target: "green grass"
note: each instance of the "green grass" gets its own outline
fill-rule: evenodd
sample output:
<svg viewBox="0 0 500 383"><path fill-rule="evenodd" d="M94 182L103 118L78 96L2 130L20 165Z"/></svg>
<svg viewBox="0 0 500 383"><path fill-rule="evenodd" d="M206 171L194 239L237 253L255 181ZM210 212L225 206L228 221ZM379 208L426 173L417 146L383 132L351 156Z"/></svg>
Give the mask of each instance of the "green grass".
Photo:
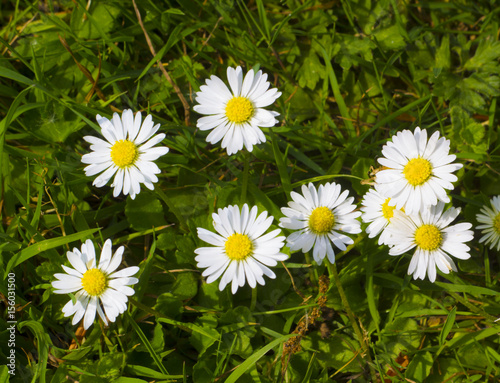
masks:
<svg viewBox="0 0 500 383"><path fill-rule="evenodd" d="M499 253L479 244L480 232L476 229L469 260L457 261L459 272L438 276L437 282L415 281L406 274L411 255L388 256L388 248L362 234L353 237L356 244L337 256L336 268L316 264L308 253L292 252L290 259L274 268L277 278L254 290L245 285L233 297L229 287L219 292L217 282L206 284L194 260L194 249L205 244L196 236L196 227L212 228L211 213L228 205L248 203L275 216L275 229L291 192L310 182L337 182L360 202L383 144L396 132L420 126L445 135L463 168L451 194L453 206L463 208L458 220L478 225L475 216L490 197L500 194L500 147L497 102L500 91L499 7L492 1L356 1L242 0L135 1L156 55L152 54L132 3L115 0L5 1L0 4L0 261L0 293L8 297L8 272L16 274L16 374L10 382L244 382L496 382L500 380L500 326L493 321L500 316ZM196 129L195 93L211 74L224 79L227 66L262 69L283 94L272 108L280 113L278 126L264 130L268 141L255 147L253 152L229 156L219 146L206 143L207 133ZM144 188L134 201L126 197L113 198L111 187L95 188L83 171L81 156L90 150L82 136L100 134L95 115L107 116L127 108L152 114L167 136L163 142L171 151L156 162L162 172L153 192ZM140 281L125 313L107 328L98 320L83 336L60 311L70 297L54 294L50 284L66 259L66 252L90 237L98 246L111 237L114 247L125 245L125 264L140 266ZM0 318L0 359L7 360L8 317ZM300 337L293 331L320 307L322 312ZM323 274L332 277L327 292L319 292L319 279ZM290 355L283 345L300 344ZM0 377L8 377L7 366L0 366ZM162 64L171 82L158 67Z"/></svg>

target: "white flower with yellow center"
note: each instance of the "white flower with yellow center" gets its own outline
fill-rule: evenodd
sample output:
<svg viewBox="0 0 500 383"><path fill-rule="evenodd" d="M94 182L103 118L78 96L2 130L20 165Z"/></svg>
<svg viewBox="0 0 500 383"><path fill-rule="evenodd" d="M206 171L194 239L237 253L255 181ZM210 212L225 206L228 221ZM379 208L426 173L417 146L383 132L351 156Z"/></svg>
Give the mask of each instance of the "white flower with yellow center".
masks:
<svg viewBox="0 0 500 383"><path fill-rule="evenodd" d="M254 145L265 142L266 138L260 127L272 127L278 122L275 118L279 113L262 109L272 104L282 94L275 88L269 89L270 84L267 80L268 76L261 71L255 72L251 70L243 77L242 67L235 68L227 67L227 76L231 90L227 87L221 79L214 75L206 80L206 85L202 85L196 95L196 101L200 104L193 107L195 111L206 116L197 120L197 127L202 130L212 130L206 138L207 142L214 144L222 140L221 148L227 148L228 155L236 153L245 146L248 151L252 151Z"/></svg>
<svg viewBox="0 0 500 383"><path fill-rule="evenodd" d="M410 216L396 210L392 219L386 230L391 234L388 240L390 247L389 255L400 255L416 247L414 254L409 265L408 274L413 274L413 279L424 279L427 274L430 281L434 282L436 278L436 267L447 275L451 270L457 271L456 266L449 255L459 259L470 259L469 247L463 243L473 239L472 225L468 223L461 223L450 226L448 225L460 214L460 209L451 207L443 213L444 203L440 201L436 205L429 207L417 214Z"/></svg>
<svg viewBox="0 0 500 383"><path fill-rule="evenodd" d="M61 265L67 274L55 274L56 281L51 282L55 293L60 294L75 293L75 303L71 300L62 308L65 318L74 314L72 322L73 326L84 317L83 328L88 329L94 321L97 312L106 326L109 321L114 322L117 316L126 310L128 297L134 294L134 290L129 286L137 283L139 279L131 277L140 270L135 266L125 268L119 271L115 271L121 263L124 250L123 246L119 247L112 257L112 244L109 238L103 246L99 262L97 266L94 246L91 240L87 240L81 247L81 252L77 248L67 252L67 257L73 268Z"/></svg>
<svg viewBox="0 0 500 383"><path fill-rule="evenodd" d="M197 266L205 269L201 275L207 277L207 283L211 283L222 276L219 285L219 291L223 290L227 284L231 282L233 295L246 281L253 289L257 283L264 286L263 274L272 279L276 277L274 272L266 266L276 266L277 262L286 260L288 256L280 252L284 244L285 236L278 236L282 230L277 229L263 235L273 222L274 217L268 216L266 211L257 216L257 209L255 205L250 211L247 204L244 204L241 213L237 206L229 206L223 209L219 209L217 214L213 213L213 224L217 234L202 228L198 228L198 238L216 247L203 247L195 249Z"/></svg>
<svg viewBox="0 0 500 383"><path fill-rule="evenodd" d="M392 137L392 142L388 142L382 149L383 157L377 161L386 168L376 173L376 180L382 194L391 199L390 204L400 209L404 207L406 214L413 214L428 206L436 205L438 201L450 202L445 189L451 190L457 177L451 173L461 168L463 164L451 163L457 156L449 154L450 146L450 141L443 137L439 138L438 130L427 141L427 130L417 127L413 134L408 130L403 130Z"/></svg>
<svg viewBox="0 0 500 383"><path fill-rule="evenodd" d="M364 223L370 223L366 229L369 238L373 238L380 233L380 236L378 241L378 245L387 244L387 238L389 234L387 230L385 230L394 214L395 206L389 206L390 199L383 196L378 190L378 185L376 184L374 189L370 189L364 196L361 209L363 213L361 217Z"/></svg>
<svg viewBox="0 0 500 383"><path fill-rule="evenodd" d="M292 250L301 250L307 252L313 248L313 258L320 265L327 254L330 263L335 263L335 255L332 244L342 251L346 250L346 246L354 243L352 239L343 233L356 234L361 232L360 222L356 219L362 212L354 212L356 205L352 204L354 197L347 198L349 191L344 191L341 195L341 187L335 183L320 185L318 190L311 184L302 186L302 195L295 192L290 193L293 201L288 202L289 207L280 208L285 217L280 219L280 226L289 229L298 230L287 237L287 246Z"/></svg>
<svg viewBox="0 0 500 383"><path fill-rule="evenodd" d="M123 110L122 118L115 112L111 121L99 115L95 118L101 127L102 134L107 141L91 136L84 136L84 140L91 144L90 148L93 152L82 156L82 162L89 165L84 169L87 176L91 176L101 173L92 183L97 187L102 187L114 176L112 187L114 187L113 196L117 197L122 191L124 195L130 194L132 200L140 191L141 182L150 190L154 190L154 185L158 180L156 174L161 173L154 161L169 151L168 147L152 147L160 143L165 137L165 133L155 135L161 124L154 125L151 115L147 115L143 123L140 111L134 116L131 109Z"/></svg>
<svg viewBox="0 0 500 383"><path fill-rule="evenodd" d="M479 241L480 243L485 242L486 245L489 245L490 249L494 249L496 245L496 250L500 252L500 196L496 196L491 199L491 208L484 206L476 217L477 221L483 225L477 226L477 229L485 229L480 233L484 234Z"/></svg>

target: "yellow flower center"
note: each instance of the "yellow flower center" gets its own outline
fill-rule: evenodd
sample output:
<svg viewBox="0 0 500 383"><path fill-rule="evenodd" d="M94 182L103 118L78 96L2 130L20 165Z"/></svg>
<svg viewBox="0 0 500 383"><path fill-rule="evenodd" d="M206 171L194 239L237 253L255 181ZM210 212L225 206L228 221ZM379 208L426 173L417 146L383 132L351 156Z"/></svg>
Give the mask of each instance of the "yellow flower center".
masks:
<svg viewBox="0 0 500 383"><path fill-rule="evenodd" d="M433 251L439 248L442 242L443 238L441 233L439 229L434 225L429 224L425 224L417 228L415 232L415 242L421 249L429 251Z"/></svg>
<svg viewBox="0 0 500 383"><path fill-rule="evenodd" d="M500 212L495 218L493 221L493 229L497 232L495 233L500 234Z"/></svg>
<svg viewBox="0 0 500 383"><path fill-rule="evenodd" d="M115 165L121 168L125 168L133 164L136 160L138 156L138 152L137 148L134 143L128 140L117 140L111 149L111 158Z"/></svg>
<svg viewBox="0 0 500 383"><path fill-rule="evenodd" d="M253 243L247 235L236 233L228 237L225 243L225 247L226 255L232 260L237 260L235 261L243 260L250 256L253 250Z"/></svg>
<svg viewBox="0 0 500 383"><path fill-rule="evenodd" d="M335 223L335 217L333 213L329 208L325 207L316 207L312 212L309 218L309 227L312 232L316 234L325 234L331 231Z"/></svg>
<svg viewBox="0 0 500 383"><path fill-rule="evenodd" d="M432 167L429 161L422 158L414 158L409 161L405 166L403 170L405 177L410 184L414 186L418 186L423 184L429 179L432 174Z"/></svg>
<svg viewBox="0 0 500 383"><path fill-rule="evenodd" d="M385 202L382 205L382 211L384 218L386 218L388 220L393 217L394 213L395 206L390 206L388 205L390 200L390 198L387 198Z"/></svg>
<svg viewBox="0 0 500 383"><path fill-rule="evenodd" d="M86 271L83 275L81 282L84 289L89 295L94 296L99 296L106 290L108 283L106 275L99 269L93 268Z"/></svg>
<svg viewBox="0 0 500 383"><path fill-rule="evenodd" d="M244 97L234 97L228 101L225 110L228 120L234 123L241 123L246 122L250 120L254 113L254 107L250 100Z"/></svg>

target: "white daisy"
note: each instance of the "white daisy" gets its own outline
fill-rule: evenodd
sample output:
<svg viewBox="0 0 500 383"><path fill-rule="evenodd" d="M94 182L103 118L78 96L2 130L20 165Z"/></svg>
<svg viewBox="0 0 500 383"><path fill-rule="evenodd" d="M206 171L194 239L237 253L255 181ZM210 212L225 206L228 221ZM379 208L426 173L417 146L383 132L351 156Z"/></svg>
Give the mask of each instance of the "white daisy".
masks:
<svg viewBox="0 0 500 383"><path fill-rule="evenodd" d="M380 186L380 191L387 197L391 198L390 204L400 209L404 207L406 214L410 215L425 207L437 204L438 200L445 202L450 202L445 189L453 189L452 182L456 181L457 177L451 173L461 168L463 164L451 163L457 156L449 154L450 146L450 141L443 137L439 139L439 134L437 130L427 142L427 130L417 127L413 134L408 130L403 130L392 137L392 142L388 142L382 149L383 157L378 159L379 163L389 169L383 169L376 174L376 181Z"/></svg>
<svg viewBox="0 0 500 383"><path fill-rule="evenodd" d="M379 234L380 234L378 245L387 244L387 238L389 234L386 228L394 214L395 206L389 206L390 199L383 196L378 190L378 184L375 184L375 188L368 191L365 195L362 201L362 205L361 209L363 213L361 217L364 223L370 223L366 229L369 238L373 238Z"/></svg>
<svg viewBox="0 0 500 383"><path fill-rule="evenodd" d="M477 214L476 218L478 222L482 223L482 225L477 226L477 229L484 229L481 233L485 235L479 240L480 243L485 242L486 245L489 245L490 249L494 249L496 245L496 250L500 252L500 195L491 199L491 208L485 206L481 209L480 214Z"/></svg>
<svg viewBox="0 0 500 383"><path fill-rule="evenodd" d="M52 282L55 293L60 294L75 293L76 302L69 301L62 309L65 317L75 314L72 321L73 326L83 318L84 329L88 329L94 321L96 310L106 326L109 321L114 322L117 316L126 310L128 297L134 294L134 290L129 286L137 283L139 279L131 277L140 270L135 266L126 268L116 272L115 271L121 263L124 250L124 246L118 247L112 258L112 243L109 238L103 245L98 266L96 266L96 259L94 246L91 240L87 240L81 247L81 252L77 248L67 252L67 257L73 268L61 265L67 274L54 274L57 280Z"/></svg>
<svg viewBox="0 0 500 383"><path fill-rule="evenodd" d="M156 174L160 173L160 169L153 161L170 151L168 147L152 147L165 139L165 133L155 135L161 124L154 125L151 115L147 115L143 123L140 111L136 113L135 120L131 109L123 110L121 120L119 114L115 112L111 121L99 115L95 116L101 128L102 133L106 141L92 136L85 136L84 139L91 144L90 149L94 152L83 155L82 162L89 165L84 169L87 176L91 176L100 173L93 183L96 187L102 187L115 175L111 187L114 187L113 196L117 197L122 191L124 195L130 194L132 200L140 191L140 182L152 191L154 188L153 184L158 181Z"/></svg>
<svg viewBox="0 0 500 383"><path fill-rule="evenodd" d="M272 224L274 217L268 216L266 211L257 216L257 209L255 205L250 211L247 204L244 204L241 213L237 205L218 210L218 214L213 213L213 224L217 234L202 228L198 228L198 238L216 247L203 247L195 249L197 266L205 269L201 275L207 276L207 283L211 283L223 275L218 286L221 292L230 281L233 295L246 281L253 289L257 283L264 286L263 274L273 279L277 276L266 266L276 266L277 262L286 260L288 256L280 252L284 244L285 236L276 237L282 231L278 228L264 235L263 234Z"/></svg>
<svg viewBox="0 0 500 383"><path fill-rule="evenodd" d="M307 252L313 247L313 256L316 262L320 265L327 254L331 264L335 263L335 255L331 242L342 251L346 250L346 246L354 243L352 239L341 232L355 234L362 232L360 224L356 218L360 216L362 212L352 212L356 207L353 203L354 197L347 198L349 191L344 191L341 195L341 187L335 183L320 185L318 190L311 184L302 186L302 195L295 192L290 193L293 201L288 202L289 207L280 208L285 217L280 219L280 226L289 229L298 230L287 237L287 246L292 250L300 250Z"/></svg>
<svg viewBox="0 0 500 383"><path fill-rule="evenodd" d="M196 126L202 130L212 130L207 137L206 141L214 144L222 140L221 148L227 148L228 155L234 154L245 146L248 151L252 151L254 145L265 142L266 138L259 127L272 127L278 122L275 118L279 113L262 109L272 104L282 94L275 88L269 89L270 84L267 80L268 75L259 70L256 74L252 69L243 78L242 67L235 68L227 67L227 76L231 90L225 85L221 79L214 75L206 80L206 85L202 85L196 95L196 101L200 104L193 107L195 111L208 116L199 118Z"/></svg>
<svg viewBox="0 0 500 383"><path fill-rule="evenodd" d="M436 278L436 267L447 275L451 270L457 271L456 266L449 255L459 259L470 259L469 247L463 243L473 239L473 232L469 229L473 226L469 223L461 223L451 226L447 226L460 214L460 209L451 207L443 213L444 203L440 201L434 206L428 207L416 215L408 216L396 210L390 224L386 230L390 231L389 245L393 246L389 251L389 255L399 255L417 247L409 265L408 274L413 274L414 279L424 279L427 274L430 281L434 282Z"/></svg>

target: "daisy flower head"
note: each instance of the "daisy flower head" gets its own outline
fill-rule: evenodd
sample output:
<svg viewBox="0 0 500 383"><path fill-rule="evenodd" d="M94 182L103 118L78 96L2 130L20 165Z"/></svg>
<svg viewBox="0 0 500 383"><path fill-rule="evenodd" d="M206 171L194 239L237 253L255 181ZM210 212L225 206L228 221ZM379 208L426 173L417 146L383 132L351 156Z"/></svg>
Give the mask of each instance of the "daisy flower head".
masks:
<svg viewBox="0 0 500 383"><path fill-rule="evenodd" d="M362 205L361 209L363 213L361 217L362 221L369 224L366 230L369 238L373 238L379 234L380 234L378 245L387 244L387 238L389 234L385 229L394 215L395 206L390 206L389 203L391 199L383 196L378 190L378 184L375 184L375 188L368 191L365 195L361 203Z"/></svg>
<svg viewBox="0 0 500 383"><path fill-rule="evenodd" d="M308 253L313 247L313 258L320 265L327 254L330 263L335 263L335 255L332 244L342 251L346 250L346 246L355 242L343 233L356 234L361 232L360 222L356 218L360 216L362 212L354 212L356 205L352 204L354 197L347 198L349 193L347 190L341 193L341 187L335 183L328 183L319 186L317 191L312 183L302 186L302 195L295 192L290 193L293 201L288 202L288 207L280 208L285 217L280 219L280 226L288 229L297 230L287 237L287 246L292 250L301 250Z"/></svg>
<svg viewBox="0 0 500 383"><path fill-rule="evenodd" d="M277 229L265 234L264 233L272 224L274 217L268 215L267 210L257 216L257 206L250 208L245 203L240 211L237 205L225 207L212 215L214 228L217 233L212 232L203 228L198 228L198 237L215 247L203 247L195 249L197 266L205 269L201 275L207 278L207 283L211 283L220 277L219 290L222 291L228 283L231 283L231 290L234 295L238 288L244 286L246 280L252 289L258 284L262 285L266 284L263 275L273 279L277 276L268 266L276 266L277 262L286 260L288 256L280 252L284 244L285 236L278 236L282 230Z"/></svg>
<svg viewBox="0 0 500 383"><path fill-rule="evenodd" d="M161 171L153 161L170 151L168 147L153 147L165 139L165 133L155 135L161 124L154 125L151 115L147 115L143 122L140 112L136 113L135 119L131 109L123 110L121 117L115 112L111 121L97 114L96 118L105 140L92 136L84 136L84 140L90 143L92 152L82 156L82 162L90 165L84 168L87 177L102 173L92 182L95 187L102 187L114 176L111 187L114 187L113 196L117 197L121 192L125 195L129 194L133 200L140 191L140 184L143 183L148 189L153 190L158 179L156 175Z"/></svg>
<svg viewBox="0 0 500 383"><path fill-rule="evenodd" d="M115 271L121 263L124 250L123 246L119 247L112 257L112 244L110 238L104 242L99 262L97 265L94 246L90 239L83 243L80 251L76 248L67 252L67 257L73 268L62 265L66 274L59 273L54 275L57 280L53 281L54 292L60 294L75 293L75 303L71 300L62 308L65 318L74 314L72 322L73 326L83 318L84 329L88 329L95 320L96 311L106 326L109 321L114 322L117 316L126 310L128 297L134 294L134 290L129 286L137 283L138 279L133 277L140 269L135 266L125 268L119 271Z"/></svg>
<svg viewBox="0 0 500 383"><path fill-rule="evenodd" d="M272 127L278 122L275 118L279 113L262 109L274 103L281 94L276 88L269 89L270 84L267 80L268 76L260 71L249 70L243 78L243 70L239 66L235 69L231 67L227 67L227 77L230 86L230 90L219 77L213 75L206 81L206 85L202 85L196 95L196 100L199 104L194 106L195 111L206 116L197 120L197 127L202 130L211 130L205 141L214 144L222 140L221 147L226 148L228 155L236 153L245 146L248 151L252 151L254 145L265 142L266 138L260 127Z"/></svg>
<svg viewBox="0 0 500 383"><path fill-rule="evenodd" d="M396 210L390 224L386 230L390 231L389 243L390 247L389 255L399 255L415 248L408 270L408 275L413 274L414 279L424 279L427 275L430 281L434 282L436 278L436 267L447 275L451 270L458 271L450 255L463 260L470 258L469 247L464 243L473 239L472 225L468 223L460 223L450 226L449 225L458 215L461 209L452 207L443 212L444 203L440 200L436 205L426 208L420 213L410 216Z"/></svg>
<svg viewBox="0 0 500 383"><path fill-rule="evenodd" d="M493 197L490 202L492 207L485 206L480 210L480 214L477 214L476 219L481 225L477 226L477 229L485 229L480 233L484 234L479 241L480 243L485 242L486 245L489 245L490 249L494 249L496 247L496 251L500 251L500 194L499 196Z"/></svg>
<svg viewBox="0 0 500 383"><path fill-rule="evenodd" d="M438 130L427 141L427 130L417 127L413 133L408 130L403 130L392 137L392 142L388 142L382 149L383 158L378 158L378 162L386 168L376 173L376 181L380 186L382 194L392 199L390 203L400 209L404 207L406 214L413 214L428 206L436 205L438 201L449 202L450 200L446 193L446 189L453 189L452 182L456 181L457 177L451 173L461 168L462 164L452 163L457 156L449 154L450 146L450 141L443 137L439 138Z"/></svg>

